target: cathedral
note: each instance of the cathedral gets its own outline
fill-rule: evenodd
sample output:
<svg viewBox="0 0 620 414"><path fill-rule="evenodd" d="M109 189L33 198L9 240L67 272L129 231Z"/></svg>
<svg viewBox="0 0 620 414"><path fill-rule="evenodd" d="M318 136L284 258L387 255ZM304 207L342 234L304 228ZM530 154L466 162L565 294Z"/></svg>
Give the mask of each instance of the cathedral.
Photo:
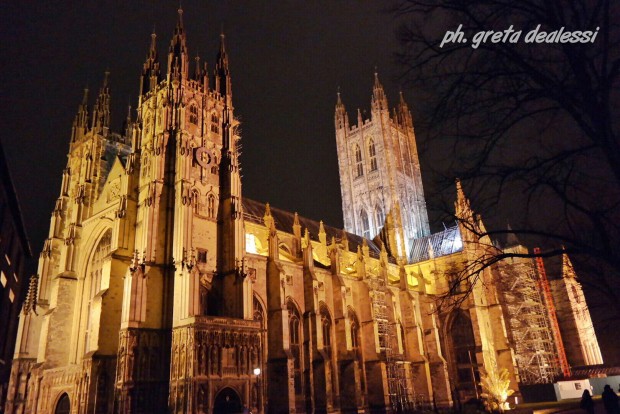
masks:
<svg viewBox="0 0 620 414"><path fill-rule="evenodd" d="M137 116L130 111L121 133L110 130L110 87L107 73L92 107L86 89L72 127L67 161L45 243L21 315L5 410L9 413L391 413L433 407L451 407L481 395L481 378L505 372L514 391L524 384L551 383L577 366L600 364L602 360L580 284L567 256L551 290L543 264L522 257L479 270L475 280L460 277L470 266L499 249L493 241L479 235L484 226L457 181L456 224L438 233L430 233L412 117L403 96L392 111L381 83L375 72L370 114L366 120L358 110L356 124L351 123L339 93L334 116L345 229L340 229L243 197L239 162L240 128L234 109L229 57L223 34L213 71L190 61L181 9L165 62L160 61L154 33L141 72ZM503 249L522 253L526 249L515 241L503 245Z"/></svg>

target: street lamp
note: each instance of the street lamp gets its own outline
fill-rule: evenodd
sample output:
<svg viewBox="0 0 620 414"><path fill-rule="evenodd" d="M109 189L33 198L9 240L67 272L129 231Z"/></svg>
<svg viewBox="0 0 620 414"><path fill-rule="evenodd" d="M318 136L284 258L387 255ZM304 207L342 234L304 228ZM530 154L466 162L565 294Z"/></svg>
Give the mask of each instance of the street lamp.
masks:
<svg viewBox="0 0 620 414"><path fill-rule="evenodd" d="M261 369L260 367L256 367L253 369L253 373L256 378L256 407L259 413L260 411L261 413L261 403L260 405L261 397L261 388L260 379Z"/></svg>

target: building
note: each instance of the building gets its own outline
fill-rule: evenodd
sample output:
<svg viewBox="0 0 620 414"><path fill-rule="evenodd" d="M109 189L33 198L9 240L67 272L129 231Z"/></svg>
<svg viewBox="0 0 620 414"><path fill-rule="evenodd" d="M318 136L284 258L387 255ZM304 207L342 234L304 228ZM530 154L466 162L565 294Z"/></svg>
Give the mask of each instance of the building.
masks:
<svg viewBox="0 0 620 414"><path fill-rule="evenodd" d="M2 146L0 144L0 407L3 407L6 399L18 325L18 317L25 294L28 287L28 280L24 271L25 262L32 255L22 219L17 196L11 178Z"/></svg>
<svg viewBox="0 0 620 414"><path fill-rule="evenodd" d="M239 135L227 52L223 34L214 70L210 75L198 60L190 66L181 9L163 71L154 34L142 70L136 120L129 114L122 134L110 131L110 89L107 74L91 111L86 92L74 122L61 188L39 263L38 291L28 295L13 363L6 412L68 413L242 412L245 406L255 412L393 412L421 405L449 406L480 392L477 384L482 374L508 369L513 389L518 389L521 366L513 364L521 353L538 354L529 348L520 350L507 334L507 308L502 304L501 270L516 272L524 284L536 282L533 262L485 269L478 274L484 283L469 284L458 277L470 264L497 250L488 238L479 238L469 225L460 224L430 235L411 116L403 99L391 117L382 85L375 74L372 119L350 127L345 108L339 96L335 116L346 231L243 197L238 156ZM459 184L456 210L461 222L482 228ZM544 358L539 365L557 361L554 338L547 339ZM538 298L541 324L549 319L547 309ZM533 382L548 380L534 375Z"/></svg>

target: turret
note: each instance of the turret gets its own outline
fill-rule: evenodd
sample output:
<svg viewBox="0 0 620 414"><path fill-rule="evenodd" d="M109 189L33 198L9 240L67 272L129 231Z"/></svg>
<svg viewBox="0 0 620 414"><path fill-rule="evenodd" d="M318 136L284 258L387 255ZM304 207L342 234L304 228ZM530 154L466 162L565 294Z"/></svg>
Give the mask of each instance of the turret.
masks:
<svg viewBox="0 0 620 414"><path fill-rule="evenodd" d="M107 135L110 125L110 96L108 83L109 71L106 71L104 75L103 85L100 89L98 97L93 110L92 128L94 132L104 135Z"/></svg>
<svg viewBox="0 0 620 414"><path fill-rule="evenodd" d="M180 7L178 10L178 18L173 37L169 48L168 65L168 71L167 75L169 80L173 80L188 79L189 67L189 58L186 43L186 35L184 29L182 15L183 17L183 11Z"/></svg>
<svg viewBox="0 0 620 414"><path fill-rule="evenodd" d="M160 66L156 46L156 35L154 31L151 35L151 44L145 61L143 65L143 68L140 80L140 96L144 95L154 89L161 79Z"/></svg>

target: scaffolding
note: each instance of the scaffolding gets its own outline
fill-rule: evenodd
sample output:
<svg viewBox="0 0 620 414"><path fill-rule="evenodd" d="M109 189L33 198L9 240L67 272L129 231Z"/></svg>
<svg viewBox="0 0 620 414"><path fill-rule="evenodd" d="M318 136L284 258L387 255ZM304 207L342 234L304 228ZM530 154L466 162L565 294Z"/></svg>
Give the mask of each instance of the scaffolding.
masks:
<svg viewBox="0 0 620 414"><path fill-rule="evenodd" d="M537 266L540 278L540 286L546 303L553 335L556 343L558 360L560 367L565 378L571 377L570 366L568 362L556 314L555 307L545 269L542 257L538 256L536 259ZM540 255L541 251L540 248L534 248L534 253Z"/></svg>
<svg viewBox="0 0 620 414"><path fill-rule="evenodd" d="M549 312L539 285L539 279L533 265L530 260L526 260L500 268L499 289L503 297L504 304L503 308L508 326L508 331L513 346L516 365L519 375L519 379L522 384L531 384L552 383L561 373Z"/></svg>
<svg viewBox="0 0 620 414"><path fill-rule="evenodd" d="M389 321L387 301L388 291L385 278L378 276L373 276L370 280L372 303L374 318L377 325L380 351L385 363L388 389L387 391L392 411L401 413L410 410L414 405L413 397L409 391L406 370L406 363L402 355L398 351L397 336L395 324Z"/></svg>

